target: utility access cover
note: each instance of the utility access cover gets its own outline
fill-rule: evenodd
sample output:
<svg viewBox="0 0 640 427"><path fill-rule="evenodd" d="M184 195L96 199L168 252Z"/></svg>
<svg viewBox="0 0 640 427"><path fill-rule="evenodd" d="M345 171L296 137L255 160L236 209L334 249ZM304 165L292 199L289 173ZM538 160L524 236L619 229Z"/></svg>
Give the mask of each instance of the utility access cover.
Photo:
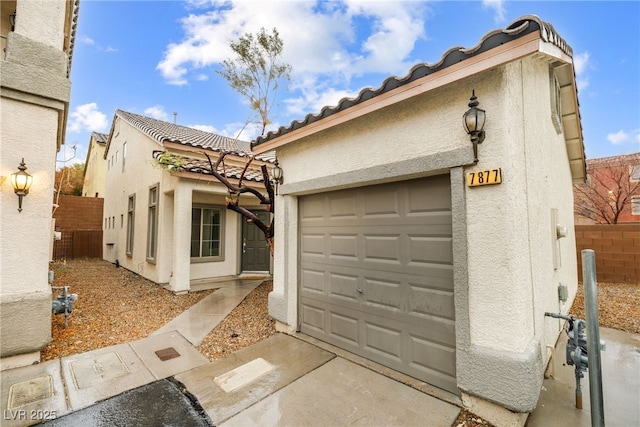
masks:
<svg viewBox="0 0 640 427"><path fill-rule="evenodd" d="M130 373L127 367L116 351L87 358L72 362L70 366L74 382L77 389L87 388Z"/></svg>
<svg viewBox="0 0 640 427"><path fill-rule="evenodd" d="M10 387L9 392L7 409L11 410L42 400L49 398L53 396L53 380L52 376L48 375L14 384Z"/></svg>

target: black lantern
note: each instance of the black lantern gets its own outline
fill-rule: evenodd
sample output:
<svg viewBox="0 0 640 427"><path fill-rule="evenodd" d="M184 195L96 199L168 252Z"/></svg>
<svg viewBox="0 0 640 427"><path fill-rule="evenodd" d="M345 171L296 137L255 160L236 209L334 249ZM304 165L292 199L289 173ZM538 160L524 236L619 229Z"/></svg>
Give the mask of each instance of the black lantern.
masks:
<svg viewBox="0 0 640 427"><path fill-rule="evenodd" d="M283 180L283 175L282 170L279 166L279 164L277 160L276 160L274 166L271 171L271 177L275 187L275 192L276 196L277 194L278 185L282 184Z"/></svg>
<svg viewBox="0 0 640 427"><path fill-rule="evenodd" d="M478 163L477 145L482 143L485 138L485 133L483 129L485 124L486 114L484 110L477 108L479 104L475 95L475 90L472 91L472 96L468 105L470 108L463 116L463 122L465 130L471 137L471 141L473 145L474 155L474 162Z"/></svg>
<svg viewBox="0 0 640 427"><path fill-rule="evenodd" d="M22 200L24 196L28 195L31 184L32 184L33 178L30 174L26 172L27 167L24 162L24 157L18 167L19 171L11 175L11 181L14 188L14 193L18 196L19 200L19 206L18 211L21 212L22 210Z"/></svg>
<svg viewBox="0 0 640 427"><path fill-rule="evenodd" d="M11 27L11 32L15 31L16 13L15 9L13 13L9 15L9 19Z"/></svg>

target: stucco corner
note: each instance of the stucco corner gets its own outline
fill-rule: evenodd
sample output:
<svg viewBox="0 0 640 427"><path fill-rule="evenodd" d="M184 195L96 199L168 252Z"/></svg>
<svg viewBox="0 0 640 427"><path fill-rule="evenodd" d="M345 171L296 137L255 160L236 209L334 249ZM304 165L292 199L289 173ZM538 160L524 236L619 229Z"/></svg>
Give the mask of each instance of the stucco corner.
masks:
<svg viewBox="0 0 640 427"><path fill-rule="evenodd" d="M51 341L51 294L46 292L38 292L29 294L13 295L5 295L0 302L0 357L4 358L21 354L39 351Z"/></svg>
<svg viewBox="0 0 640 427"><path fill-rule="evenodd" d="M458 387L464 392L495 403L515 412L522 413L531 412L536 408L543 380L543 359L539 340L534 340L520 353L502 351L491 348L471 345L467 351L460 349L457 353L457 369Z"/></svg>
<svg viewBox="0 0 640 427"><path fill-rule="evenodd" d="M287 319L287 300L284 294L273 291L268 294L268 307L269 315L276 320L281 323L288 324Z"/></svg>

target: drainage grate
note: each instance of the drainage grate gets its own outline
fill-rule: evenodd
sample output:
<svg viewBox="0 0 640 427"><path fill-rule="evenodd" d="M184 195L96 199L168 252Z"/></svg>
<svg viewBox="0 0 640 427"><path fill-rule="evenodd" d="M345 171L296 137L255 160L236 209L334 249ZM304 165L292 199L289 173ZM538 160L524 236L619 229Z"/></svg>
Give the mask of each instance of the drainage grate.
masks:
<svg viewBox="0 0 640 427"><path fill-rule="evenodd" d="M180 355L173 347L169 347L169 348L162 349L157 351L155 351L155 353L161 361L166 361L175 358L180 357Z"/></svg>
<svg viewBox="0 0 640 427"><path fill-rule="evenodd" d="M10 410L17 408L42 400L53 397L53 379L51 375L44 376L18 383L12 385L9 390L7 409Z"/></svg>

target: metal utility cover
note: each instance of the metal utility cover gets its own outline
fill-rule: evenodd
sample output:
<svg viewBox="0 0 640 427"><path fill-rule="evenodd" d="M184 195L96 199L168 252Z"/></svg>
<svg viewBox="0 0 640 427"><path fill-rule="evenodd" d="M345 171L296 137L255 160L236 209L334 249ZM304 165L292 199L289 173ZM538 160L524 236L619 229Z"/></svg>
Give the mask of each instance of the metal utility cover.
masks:
<svg viewBox="0 0 640 427"><path fill-rule="evenodd" d="M303 196L299 201L300 247L300 294L301 332L315 337L449 391L457 393L455 362L455 328L453 268L451 195L449 175Z"/></svg>

